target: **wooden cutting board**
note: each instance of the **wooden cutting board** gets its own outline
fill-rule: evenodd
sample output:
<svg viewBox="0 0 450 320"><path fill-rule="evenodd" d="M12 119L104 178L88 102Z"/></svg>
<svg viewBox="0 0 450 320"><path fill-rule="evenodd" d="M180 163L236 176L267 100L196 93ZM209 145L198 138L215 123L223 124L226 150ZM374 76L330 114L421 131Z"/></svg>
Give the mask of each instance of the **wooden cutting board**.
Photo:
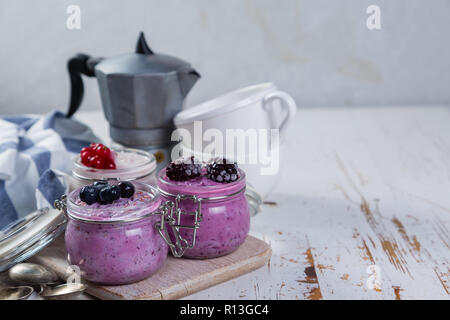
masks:
<svg viewBox="0 0 450 320"><path fill-rule="evenodd" d="M271 254L270 245L249 235L244 244L234 252L226 256L207 260L175 259L170 254L161 269L149 278L134 284L118 286L99 286L89 283L86 292L100 299L147 299L151 300L170 299L178 299L252 271L264 266L270 258ZM67 279L68 265L66 258L67 254L62 236L29 260L48 267L55 271L62 279Z"/></svg>

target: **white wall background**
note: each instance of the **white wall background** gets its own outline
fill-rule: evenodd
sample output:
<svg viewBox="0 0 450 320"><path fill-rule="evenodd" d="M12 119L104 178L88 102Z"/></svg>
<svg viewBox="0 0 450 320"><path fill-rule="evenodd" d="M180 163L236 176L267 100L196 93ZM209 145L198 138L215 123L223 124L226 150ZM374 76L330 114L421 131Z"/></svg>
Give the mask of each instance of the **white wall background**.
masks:
<svg viewBox="0 0 450 320"><path fill-rule="evenodd" d="M92 55L109 56L134 50L138 32L143 29L152 48L157 51L176 55L192 63L203 76L189 96L188 105L192 105L233 89L265 81L271 81L292 94L300 106L345 105L382 105L450 103L450 1L446 0L368 0L281 0L95 0L44 0L36 1L14 0L0 0L0 113L45 112L52 109L66 110L69 93L69 84L66 69L66 59L78 52L86 52ZM382 31L369 31L366 27L366 8L371 4L378 4L382 11ZM69 4L78 4L82 11L82 30L71 31L66 28L66 9ZM87 88L83 109L100 108L100 100L95 79L86 79Z"/></svg>

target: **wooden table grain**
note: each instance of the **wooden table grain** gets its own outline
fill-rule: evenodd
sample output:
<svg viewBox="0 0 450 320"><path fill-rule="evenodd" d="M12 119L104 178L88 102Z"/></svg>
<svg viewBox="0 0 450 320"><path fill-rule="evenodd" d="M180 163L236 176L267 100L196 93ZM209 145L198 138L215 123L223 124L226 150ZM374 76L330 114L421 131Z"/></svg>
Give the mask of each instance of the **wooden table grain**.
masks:
<svg viewBox="0 0 450 320"><path fill-rule="evenodd" d="M187 297L189 299L450 299L450 107L444 106L400 107L368 107L300 109L295 122L287 131L283 170L278 187L269 197L260 214L252 219L251 234L270 243L274 254L266 267ZM79 118L94 126L96 132L103 137L107 137L107 126L99 112L83 112Z"/></svg>

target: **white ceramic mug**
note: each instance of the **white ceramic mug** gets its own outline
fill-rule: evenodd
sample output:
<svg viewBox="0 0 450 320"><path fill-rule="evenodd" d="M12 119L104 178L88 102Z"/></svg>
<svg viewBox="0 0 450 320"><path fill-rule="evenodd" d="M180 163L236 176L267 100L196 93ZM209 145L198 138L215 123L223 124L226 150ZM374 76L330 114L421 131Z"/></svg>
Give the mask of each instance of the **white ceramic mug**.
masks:
<svg viewBox="0 0 450 320"><path fill-rule="evenodd" d="M267 129L270 133L270 129L278 129L281 138L287 126L292 120L297 112L296 103L290 95L277 89L273 83L263 83L234 91L185 110L176 115L174 119L175 126L180 129L185 129L189 131L192 137L199 137L194 134L194 123L199 120L202 125L202 131L204 132L209 129L216 129L220 131L225 135L226 129L240 129L244 130L253 129ZM203 142L194 144L193 139L191 141L190 147L199 151L197 146L203 147L209 142ZM274 104L275 101L280 101L279 105Z"/></svg>

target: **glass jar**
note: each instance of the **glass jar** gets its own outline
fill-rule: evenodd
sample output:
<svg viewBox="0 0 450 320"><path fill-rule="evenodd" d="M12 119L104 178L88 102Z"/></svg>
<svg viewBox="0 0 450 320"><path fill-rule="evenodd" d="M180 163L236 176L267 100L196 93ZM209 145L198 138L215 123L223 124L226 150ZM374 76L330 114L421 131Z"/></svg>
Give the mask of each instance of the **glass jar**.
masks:
<svg viewBox="0 0 450 320"><path fill-rule="evenodd" d="M155 174L157 165L155 157L148 152L136 149L126 148L114 148L112 149L116 154L116 169L98 169L85 166L81 162L80 156L77 156L73 161L72 176L73 180L69 188L70 191L83 186L91 184L96 181L101 180L107 180L136 181L156 186L156 181Z"/></svg>
<svg viewBox="0 0 450 320"><path fill-rule="evenodd" d="M135 144L132 148L140 150L147 152L155 157L156 161L156 172L165 167L169 164L172 148L178 143L170 141L166 144L148 145L136 146ZM111 149L120 149L127 148L127 146L121 144L115 141L111 141Z"/></svg>
<svg viewBox="0 0 450 320"><path fill-rule="evenodd" d="M69 263L79 267L84 278L93 282L111 285L131 283L147 278L159 269L165 261L168 251L168 246L159 232L159 227L164 227L164 222L160 219L165 218L161 210L165 206L161 206L162 200L157 189L149 185L134 182L136 191L131 199L120 199L111 204L103 205L96 203L92 205L87 205L79 199L79 189L72 191L67 197L65 204L62 209L66 212L68 219L65 234L65 243L68 254ZM61 202L55 205L61 209Z"/></svg>
<svg viewBox="0 0 450 320"><path fill-rule="evenodd" d="M248 234L250 225L250 216L248 203L245 194L246 183L244 171L240 170L240 178L235 182L226 184L214 182L203 175L197 178L181 182L168 180L164 168L158 174L157 184L162 198L175 203L175 212L179 209L187 214L179 216L177 231L181 237L189 246L184 253L183 257L199 259L204 259L222 256L230 253L237 249L245 240ZM198 221L194 221L197 208L201 211ZM188 226L199 226L193 231Z"/></svg>

